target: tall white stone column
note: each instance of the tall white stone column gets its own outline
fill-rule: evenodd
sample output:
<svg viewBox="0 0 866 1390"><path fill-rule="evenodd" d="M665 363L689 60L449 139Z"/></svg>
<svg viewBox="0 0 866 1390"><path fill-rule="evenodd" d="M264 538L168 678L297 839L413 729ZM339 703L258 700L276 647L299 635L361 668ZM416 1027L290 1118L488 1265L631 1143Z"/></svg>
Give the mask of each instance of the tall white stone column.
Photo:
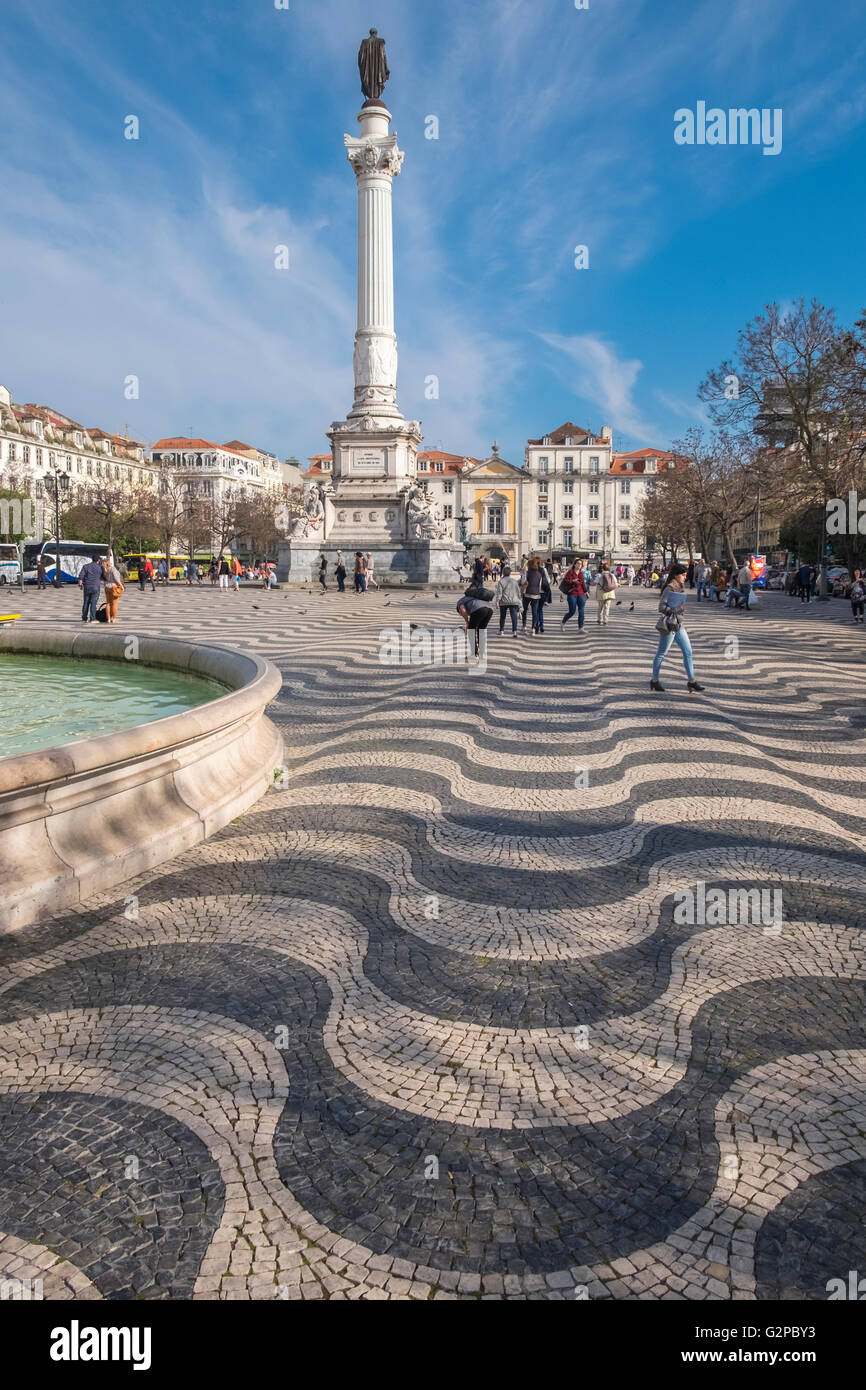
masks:
<svg viewBox="0 0 866 1390"><path fill-rule="evenodd" d="M398 149L396 136L389 133L391 115L382 102L367 102L359 114L360 137L344 136L348 159L355 170L358 192L358 271L357 326L354 356L354 405L347 418L356 420L371 416L383 419L402 419L396 400L397 353L394 326L394 286L392 210L392 181L401 169L404 154Z"/></svg>

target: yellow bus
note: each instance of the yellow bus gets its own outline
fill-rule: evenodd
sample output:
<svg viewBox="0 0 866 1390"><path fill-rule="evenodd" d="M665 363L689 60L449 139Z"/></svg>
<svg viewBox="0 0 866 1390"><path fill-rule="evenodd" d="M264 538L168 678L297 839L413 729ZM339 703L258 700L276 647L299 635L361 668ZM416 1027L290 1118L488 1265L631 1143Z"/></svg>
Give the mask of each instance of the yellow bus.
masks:
<svg viewBox="0 0 866 1390"><path fill-rule="evenodd" d="M139 577L139 568L143 558L149 558L153 566L155 580L159 579L159 565L165 558L165 552L147 552L144 557L140 552L124 555L123 560L128 572L129 581L136 582ZM188 557L173 555L170 557L169 576L171 580L185 579ZM198 564L200 571L204 567L205 573L210 562L210 555L195 554L192 558Z"/></svg>

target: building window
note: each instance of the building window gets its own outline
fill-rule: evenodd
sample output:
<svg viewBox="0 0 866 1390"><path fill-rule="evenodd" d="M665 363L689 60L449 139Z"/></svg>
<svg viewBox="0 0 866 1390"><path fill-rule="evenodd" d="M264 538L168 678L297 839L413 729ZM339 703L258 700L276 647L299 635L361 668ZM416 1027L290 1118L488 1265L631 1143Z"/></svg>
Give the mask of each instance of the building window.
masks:
<svg viewBox="0 0 866 1390"><path fill-rule="evenodd" d="M564 471L571 474L574 470L574 460L573 456L566 456L564 462Z"/></svg>
<svg viewBox="0 0 866 1390"><path fill-rule="evenodd" d="M573 530L567 529L562 532L562 545L563 549L569 550L573 548L574 543L573 538Z"/></svg>
<svg viewBox="0 0 866 1390"><path fill-rule="evenodd" d="M545 521L549 519L548 507L547 504L539 504L538 509L538 520Z"/></svg>
<svg viewBox="0 0 866 1390"><path fill-rule="evenodd" d="M549 534L547 529L539 529L537 533L538 541L538 545L545 548L548 544Z"/></svg>
<svg viewBox="0 0 866 1390"><path fill-rule="evenodd" d="M43 465L43 451L41 448L37 448L35 452L36 468L41 469Z"/></svg>
<svg viewBox="0 0 866 1390"><path fill-rule="evenodd" d="M573 480L566 480L563 485L563 489L564 493L569 494L573 494L574 490L574 485Z"/></svg>
<svg viewBox="0 0 866 1390"><path fill-rule="evenodd" d="M443 519L447 520L453 518L453 506L450 504L444 504L442 510Z"/></svg>
<svg viewBox="0 0 866 1390"><path fill-rule="evenodd" d="M30 445L24 445L22 449L23 461L25 464L29 464L30 460Z"/></svg>
<svg viewBox="0 0 866 1390"><path fill-rule="evenodd" d="M547 456L543 456L539 458L538 463L539 471L543 473L547 473L549 468L549 460Z"/></svg>
<svg viewBox="0 0 866 1390"><path fill-rule="evenodd" d="M630 505L626 504L619 507L619 514L620 520L630 520Z"/></svg>
<svg viewBox="0 0 866 1390"><path fill-rule="evenodd" d="M627 547L630 543L630 532L627 530L620 530L620 544Z"/></svg>
<svg viewBox="0 0 866 1390"><path fill-rule="evenodd" d="M432 465L433 471L439 472L439 473L443 472L443 466L444 466L442 461L434 461Z"/></svg>
<svg viewBox="0 0 866 1390"><path fill-rule="evenodd" d="M622 493L630 493L631 489L631 479L620 479L620 489Z"/></svg>
<svg viewBox="0 0 866 1390"><path fill-rule="evenodd" d="M543 436L542 442L544 446L549 446L551 442L551 436Z"/></svg>
<svg viewBox="0 0 866 1390"><path fill-rule="evenodd" d="M53 452L49 450L49 468L54 470L55 464L55 456Z"/></svg>
<svg viewBox="0 0 866 1390"><path fill-rule="evenodd" d="M496 506L490 506L485 509L485 532L488 534L502 534L504 531L504 508Z"/></svg>
<svg viewBox="0 0 866 1390"><path fill-rule="evenodd" d="M10 441L8 445L8 459L13 462L16 458L16 444Z"/></svg>
<svg viewBox="0 0 866 1390"><path fill-rule="evenodd" d="M599 520L599 505L589 505L589 520Z"/></svg>
<svg viewBox="0 0 866 1390"><path fill-rule="evenodd" d="M590 472L598 473L599 469L599 456L590 456L589 463Z"/></svg>
<svg viewBox="0 0 866 1390"><path fill-rule="evenodd" d="M448 479L444 483L443 490L446 495L450 495L453 494L453 480Z"/></svg>
<svg viewBox="0 0 866 1390"><path fill-rule="evenodd" d="M573 504L566 504L563 508L563 520L573 520Z"/></svg>
<svg viewBox="0 0 866 1390"><path fill-rule="evenodd" d="M599 532L596 530L590 530L588 534L589 542L590 546L597 546L599 541Z"/></svg>

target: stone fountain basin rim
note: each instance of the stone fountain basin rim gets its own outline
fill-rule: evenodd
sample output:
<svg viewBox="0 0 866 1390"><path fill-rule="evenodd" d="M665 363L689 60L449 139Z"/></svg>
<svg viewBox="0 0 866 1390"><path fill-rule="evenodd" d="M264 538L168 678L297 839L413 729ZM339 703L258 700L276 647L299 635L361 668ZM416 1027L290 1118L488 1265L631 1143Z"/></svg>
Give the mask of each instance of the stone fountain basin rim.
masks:
<svg viewBox="0 0 866 1390"><path fill-rule="evenodd" d="M143 724L46 749L0 757L0 796L87 774L175 748L256 716L280 691L283 679L278 669L263 657L216 644L124 632L63 631L38 624L22 624L0 630L0 652L88 659L124 660L130 636L138 642L138 660L144 665L198 676L226 687L226 693L205 704Z"/></svg>

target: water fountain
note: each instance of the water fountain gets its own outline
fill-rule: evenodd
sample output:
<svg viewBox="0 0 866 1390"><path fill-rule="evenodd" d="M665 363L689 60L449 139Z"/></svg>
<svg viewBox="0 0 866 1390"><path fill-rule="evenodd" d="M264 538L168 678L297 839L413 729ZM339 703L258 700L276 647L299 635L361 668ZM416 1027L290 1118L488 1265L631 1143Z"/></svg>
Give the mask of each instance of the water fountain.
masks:
<svg viewBox="0 0 866 1390"><path fill-rule="evenodd" d="M10 931L68 907L140 874L210 835L251 806L271 784L282 757L282 738L264 710L281 689L282 677L274 665L254 655L214 645L101 631L49 629L37 623L0 627L0 660L29 663L5 683L4 743L30 749L0 758L0 931ZM65 740L54 747L32 748L40 739L38 671L49 672L55 702L68 672L68 686L80 692L83 665L99 702L99 686L112 690L110 662L117 672L112 697L104 696L99 725L75 729L82 712L51 712L52 727ZM27 730L16 730L15 703L26 713Z"/></svg>

